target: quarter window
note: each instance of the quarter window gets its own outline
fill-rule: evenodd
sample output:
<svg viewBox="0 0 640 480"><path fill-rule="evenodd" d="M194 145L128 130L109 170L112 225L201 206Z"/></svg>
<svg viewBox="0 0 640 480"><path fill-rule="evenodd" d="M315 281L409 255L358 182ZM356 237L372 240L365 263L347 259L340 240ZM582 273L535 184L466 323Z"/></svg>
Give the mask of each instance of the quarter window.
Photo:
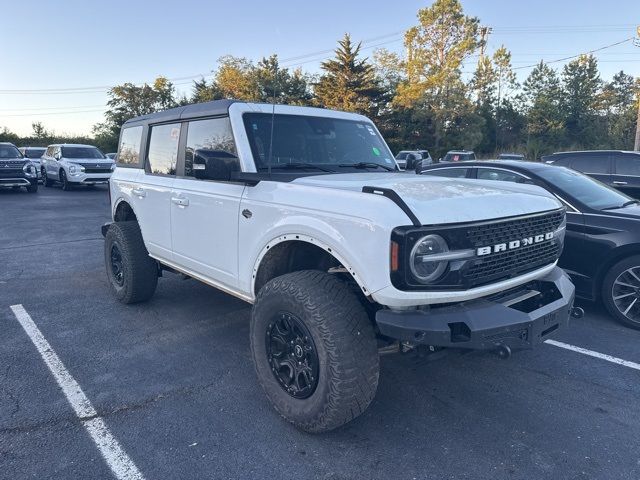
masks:
<svg viewBox="0 0 640 480"><path fill-rule="evenodd" d="M616 158L616 174L621 175L640 176L640 155L629 154L622 156Z"/></svg>
<svg viewBox="0 0 640 480"><path fill-rule="evenodd" d="M237 152L233 136L230 122L228 117L222 118L208 119L189 122L188 127L185 151L185 167L184 176L193 177L193 164L194 156L202 151L207 154L235 160L238 164L239 171L239 163L237 159Z"/></svg>
<svg viewBox="0 0 640 480"><path fill-rule="evenodd" d="M180 123L160 125L151 127L149 145L147 157L150 173L165 175L175 175L176 171L179 138L180 136Z"/></svg>
<svg viewBox="0 0 640 480"><path fill-rule="evenodd" d="M140 151L143 126L138 126L136 127L131 127L123 129L118 150L117 160L119 164L130 166L140 166Z"/></svg>

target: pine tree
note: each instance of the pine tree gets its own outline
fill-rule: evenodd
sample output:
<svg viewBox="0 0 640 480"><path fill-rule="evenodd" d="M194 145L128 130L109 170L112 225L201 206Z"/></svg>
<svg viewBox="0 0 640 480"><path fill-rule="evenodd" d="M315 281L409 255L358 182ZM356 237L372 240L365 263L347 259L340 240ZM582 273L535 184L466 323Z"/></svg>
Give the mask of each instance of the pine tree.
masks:
<svg viewBox="0 0 640 480"><path fill-rule="evenodd" d="M369 63L367 58L360 59L361 44L354 45L348 33L342 38L338 43L338 47L335 51L335 58L322 63L321 68L325 72L320 78L314 89L317 104L327 108L361 113L370 116L375 116L379 108L379 103L382 97L382 91L375 76L374 67Z"/></svg>

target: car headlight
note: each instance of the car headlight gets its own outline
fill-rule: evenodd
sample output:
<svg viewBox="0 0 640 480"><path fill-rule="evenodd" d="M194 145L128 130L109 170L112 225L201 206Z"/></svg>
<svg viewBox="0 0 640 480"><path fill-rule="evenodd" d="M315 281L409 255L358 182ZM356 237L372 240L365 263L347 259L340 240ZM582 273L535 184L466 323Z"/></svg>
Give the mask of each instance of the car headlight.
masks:
<svg viewBox="0 0 640 480"><path fill-rule="evenodd" d="M439 279L445 272L449 261L442 259L442 254L446 254L449 250L447 245L444 239L438 235L430 234L419 239L412 248L409 261L411 272L415 279L422 283L431 283Z"/></svg>
<svg viewBox="0 0 640 480"><path fill-rule="evenodd" d="M70 165L69 168L69 172L72 173L76 173L77 169L77 166L75 165Z"/></svg>
<svg viewBox="0 0 640 480"><path fill-rule="evenodd" d="M36 169L34 165L32 163L28 162L23 166L23 170L27 176L35 176L36 174Z"/></svg>

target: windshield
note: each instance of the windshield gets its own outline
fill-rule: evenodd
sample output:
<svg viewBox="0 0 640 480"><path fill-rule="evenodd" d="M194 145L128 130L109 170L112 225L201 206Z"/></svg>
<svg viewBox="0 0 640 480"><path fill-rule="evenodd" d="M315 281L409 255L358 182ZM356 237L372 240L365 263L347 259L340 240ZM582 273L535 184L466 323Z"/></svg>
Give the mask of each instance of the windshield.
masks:
<svg viewBox="0 0 640 480"><path fill-rule="evenodd" d="M11 145L0 145L0 159L18 159L23 157L19 150L15 146Z"/></svg>
<svg viewBox="0 0 640 480"><path fill-rule="evenodd" d="M410 152L399 152L396 156L395 158L398 160L406 160L409 153Z"/></svg>
<svg viewBox="0 0 640 480"><path fill-rule="evenodd" d="M380 171L396 168L393 156L377 132L370 123L332 118L276 114L273 132L273 148L270 149L272 115L260 113L246 113L243 118L248 138L258 170L267 169L271 149L271 166L286 169L288 164L304 164L311 167L317 165L319 169L326 169L330 171L341 171L337 167L356 165L374 168L381 166Z"/></svg>
<svg viewBox="0 0 640 480"><path fill-rule="evenodd" d="M62 146L62 157L66 158L77 159L105 159L104 155L95 147L78 147Z"/></svg>
<svg viewBox="0 0 640 480"><path fill-rule="evenodd" d="M620 207L631 200L631 198L590 177L564 167L556 166L540 169L536 173L542 178L592 209L600 210Z"/></svg>
<svg viewBox="0 0 640 480"><path fill-rule="evenodd" d="M39 149L35 148L29 148L25 150L25 156L28 158L40 158L44 153L46 149L44 148Z"/></svg>

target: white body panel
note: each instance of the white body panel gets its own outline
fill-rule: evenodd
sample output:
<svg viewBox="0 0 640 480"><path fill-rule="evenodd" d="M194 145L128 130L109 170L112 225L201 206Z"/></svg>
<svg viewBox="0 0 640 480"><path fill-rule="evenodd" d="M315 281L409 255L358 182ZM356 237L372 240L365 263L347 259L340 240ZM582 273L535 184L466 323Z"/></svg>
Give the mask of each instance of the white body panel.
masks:
<svg viewBox="0 0 640 480"><path fill-rule="evenodd" d="M418 176L388 172L307 176L288 182L264 180L253 186L230 182L218 182L148 175L142 169L116 168L111 184L113 209L121 200L130 203L140 223L143 237L151 256L187 274L251 302L255 299L254 284L255 274L268 248L280 242L294 240L312 243L328 251L350 272L365 294L384 306L400 308L436 303L462 301L480 297L525 283L548 273L553 264L513 279L466 291L399 291L391 285L389 259L391 231L396 227L412 224L401 208L388 198L362 192L363 186L394 189L424 225L470 222L530 214L557 209L562 205L551 194L536 186ZM272 106L237 103L228 108L242 172L256 171L241 115L249 110L271 113ZM318 115L371 122L361 115L302 107L276 106L275 112L299 115ZM251 213L248 219L241 214L246 208ZM145 191L143 196L134 194L141 189Z"/></svg>

